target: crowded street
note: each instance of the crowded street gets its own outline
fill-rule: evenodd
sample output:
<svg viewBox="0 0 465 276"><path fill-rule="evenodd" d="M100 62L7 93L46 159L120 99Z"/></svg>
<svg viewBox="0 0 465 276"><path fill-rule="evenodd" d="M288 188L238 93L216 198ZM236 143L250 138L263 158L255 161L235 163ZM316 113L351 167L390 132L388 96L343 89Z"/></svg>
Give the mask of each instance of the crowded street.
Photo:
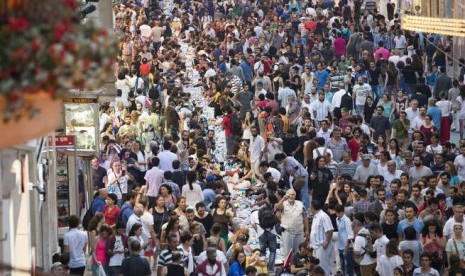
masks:
<svg viewBox="0 0 465 276"><path fill-rule="evenodd" d="M73 86L68 94L59 95L62 123L32 148L33 154L10 153L7 157L21 162L2 161L15 171L19 193L30 193L28 226L33 238L29 238L33 268L21 270L5 245L0 250L0 275L54 275L135 276L142 275L175 276L309 275L316 276L416 276L465 275L465 19L465 6L457 0L424 1L364 0L132 0L80 2L80 24L97 21L109 31L95 31L88 48L71 45L69 41L48 51L51 60L66 64L54 71L75 78L73 83L58 80L47 85ZM63 52L75 49L94 53L95 62L72 60ZM70 37L66 19L53 28L55 41ZM28 109L33 119L35 110L26 105L10 107L4 121ZM24 165L31 163L37 180L17 180L26 175ZM10 205L0 205L0 215L21 213ZM94 81L100 85L89 91L75 83ZM8 23L12 32L24 28L18 18ZM42 108L38 117L53 119ZM75 8L75 0L66 0L68 7ZM12 184L3 188L4 199L7 189L15 190ZM4 239L13 248L13 241L6 235ZM22 220L11 217L4 224ZM5 233L0 223L0 240ZM35 79L42 76L36 67Z"/></svg>

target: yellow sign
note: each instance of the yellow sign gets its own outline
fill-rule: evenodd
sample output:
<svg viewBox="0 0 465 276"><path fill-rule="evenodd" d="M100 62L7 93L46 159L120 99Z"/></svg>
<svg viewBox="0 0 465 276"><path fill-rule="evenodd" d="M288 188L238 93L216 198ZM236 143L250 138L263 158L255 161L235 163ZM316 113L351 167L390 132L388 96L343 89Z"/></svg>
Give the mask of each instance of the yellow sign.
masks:
<svg viewBox="0 0 465 276"><path fill-rule="evenodd" d="M465 20L461 19L438 18L428 17L415 16L411 15L403 15L401 27L406 30L423 32L437 34L447 35L459 37L465 37Z"/></svg>

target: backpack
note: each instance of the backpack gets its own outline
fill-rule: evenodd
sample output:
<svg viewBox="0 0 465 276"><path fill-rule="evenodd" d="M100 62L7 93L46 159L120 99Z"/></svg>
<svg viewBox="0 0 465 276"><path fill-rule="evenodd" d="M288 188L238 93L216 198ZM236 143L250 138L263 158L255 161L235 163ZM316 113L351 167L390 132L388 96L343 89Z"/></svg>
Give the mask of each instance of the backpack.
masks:
<svg viewBox="0 0 465 276"><path fill-rule="evenodd" d="M346 92L341 98L341 103L340 107L342 108L346 107L349 111L353 109L353 100L351 96L349 94L347 90Z"/></svg>
<svg viewBox="0 0 465 276"><path fill-rule="evenodd" d="M86 212L82 220L82 225L85 230L87 230L90 220L93 218L94 214L92 212L92 208L95 201L95 198L94 198L89 209Z"/></svg>
<svg viewBox="0 0 465 276"><path fill-rule="evenodd" d="M154 86L149 89L148 97L153 100L155 100L159 99L160 95L159 94L159 89L158 91L157 87Z"/></svg>
<svg viewBox="0 0 465 276"><path fill-rule="evenodd" d="M271 206L269 205L264 206L266 207L261 208L258 212L259 224L261 228L266 229L273 228L277 223L277 219L275 214Z"/></svg>
<svg viewBox="0 0 465 276"><path fill-rule="evenodd" d="M243 135L242 134L241 120L236 116L238 115L232 114L230 118L231 128L232 135L239 136Z"/></svg>
<svg viewBox="0 0 465 276"><path fill-rule="evenodd" d="M116 219L116 223L121 222L123 222L125 224L128 222L124 222L123 215L125 210L131 207L128 205L125 206L125 207L121 209Z"/></svg>

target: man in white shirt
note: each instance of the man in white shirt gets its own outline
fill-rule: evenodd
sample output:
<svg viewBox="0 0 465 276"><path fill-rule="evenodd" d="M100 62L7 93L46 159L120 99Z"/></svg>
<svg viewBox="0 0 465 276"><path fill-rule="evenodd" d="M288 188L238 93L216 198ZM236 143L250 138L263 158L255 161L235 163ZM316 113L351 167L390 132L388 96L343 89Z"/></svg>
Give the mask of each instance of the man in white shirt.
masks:
<svg viewBox="0 0 465 276"><path fill-rule="evenodd" d="M331 272L331 262L334 252L334 246L332 242L332 238L334 230L331 220L327 214L321 209L322 206L318 200L313 200L311 204L311 211L314 216L311 227L310 238L310 246L313 248L315 257L320 260L319 264L325 271L328 276Z"/></svg>
<svg viewBox="0 0 465 276"><path fill-rule="evenodd" d="M463 144L461 145L460 146L460 152L461 154L456 157L454 161L455 166L456 164L457 170L457 174L460 180L461 181L465 181L465 145Z"/></svg>
<svg viewBox="0 0 465 276"><path fill-rule="evenodd" d="M151 161L152 167L151 169L147 171L145 176L144 179L146 180L146 184L145 195L148 196L149 202L149 207L151 208L154 206L155 202L155 198L158 194L159 189L162 184L164 180L164 171L160 169L159 170L160 159L157 157L153 157Z"/></svg>
<svg viewBox="0 0 465 276"><path fill-rule="evenodd" d="M363 226L361 222L357 220L352 221L352 226L354 233L355 237L353 251L354 249L354 259L359 260L360 268L362 275L375 275L376 259L371 257L368 251L373 250L372 246L370 232L365 228Z"/></svg>
<svg viewBox="0 0 465 276"><path fill-rule="evenodd" d="M404 171L398 170L396 169L396 165L395 161L391 160L387 162L387 169L383 175L384 177L384 186L387 187L388 187L392 180L395 179L400 179L400 177L403 172Z"/></svg>
<svg viewBox="0 0 465 276"><path fill-rule="evenodd" d="M288 96L293 96L295 100L296 96L296 94L294 90L288 87L290 86L290 80L286 80L285 83L285 87L283 88L278 90L278 101L282 102L281 103L281 107L286 107L288 102Z"/></svg>
<svg viewBox="0 0 465 276"><path fill-rule="evenodd" d="M360 76L358 79L358 83L353 87L353 96L355 104L357 115L363 116L364 106L366 102L367 96L372 96L372 91L371 87L368 83L364 83L364 79Z"/></svg>
<svg viewBox="0 0 465 276"><path fill-rule="evenodd" d="M310 96L307 94L306 93L303 97L303 100L301 104L301 108L305 108L306 107L310 112L311 108L312 103L310 101Z"/></svg>
<svg viewBox="0 0 465 276"><path fill-rule="evenodd" d="M280 209L283 208L281 221L282 235L282 242L283 246L281 250L282 255L287 256L292 249L295 253L296 252L300 243L305 241L305 238L309 238L309 223L305 208L302 202L295 199L297 193L292 189L288 189L286 194L275 206L276 209Z"/></svg>
<svg viewBox="0 0 465 276"><path fill-rule="evenodd" d="M345 85L342 81L340 84L339 82L339 89L338 91L334 93L331 104L334 111L335 108L340 108L341 106L341 102L342 96L346 94Z"/></svg>
<svg viewBox="0 0 465 276"><path fill-rule="evenodd" d="M71 215L68 220L69 230L64 236L64 248L63 253L69 253L69 257L70 259L68 265L71 275L83 275L85 271L86 259L85 252L88 240L87 233L78 229L79 223L79 219L76 215Z"/></svg>
<svg viewBox="0 0 465 276"><path fill-rule="evenodd" d="M329 128L329 125L327 121L326 120L322 120L324 121L320 122L320 129L317 133L317 137L320 137L324 139L325 141L325 145L329 140L332 132Z"/></svg>
<svg viewBox="0 0 465 276"><path fill-rule="evenodd" d="M173 172L174 170L172 166L172 164L174 160L178 160L178 158L176 154L170 151L172 145L170 141L165 141L163 144L163 149L165 149L156 156L160 159L160 164L159 166L161 170L165 171L169 171Z"/></svg>
<svg viewBox="0 0 465 276"><path fill-rule="evenodd" d="M413 99L410 104L410 107L406 108L406 110L405 111L407 115L407 119L409 120L410 124L409 134L413 132L413 123L414 119L420 115L420 113L418 107L418 100L414 99Z"/></svg>
<svg viewBox="0 0 465 276"><path fill-rule="evenodd" d="M325 98L324 92L320 92L318 95L318 101L313 102L313 103L310 110L313 115L314 118L320 123L325 120L327 116L331 115L332 109L331 105Z"/></svg>
<svg viewBox="0 0 465 276"><path fill-rule="evenodd" d="M420 128L424 123L424 119L426 115L426 107L420 107L419 110L419 115L412 121L411 125L413 130L419 130Z"/></svg>
<svg viewBox="0 0 465 276"><path fill-rule="evenodd" d="M208 238L207 240L207 244L208 248L207 251L204 251L198 256L197 261L198 264L201 264L208 259L209 260L213 260L213 256L216 262L217 261L218 261L224 265L223 269L228 270L228 261L224 253L220 250L218 250L218 242L216 238ZM227 275L225 274L220 274L223 275Z"/></svg>
<svg viewBox="0 0 465 276"><path fill-rule="evenodd" d="M462 235L465 235L465 225L464 208L464 204L459 197L452 199L454 200L452 209L453 211L453 216L448 220L446 222L443 229L443 233L446 238L449 239L453 237L453 228L455 224L462 224L463 228L462 233Z"/></svg>
<svg viewBox="0 0 465 276"><path fill-rule="evenodd" d="M261 161L259 167L260 174L262 177L265 173L269 172L270 173L272 177L274 182L278 183L280 181L281 177L281 172L278 170L272 167L270 167L268 162L266 161ZM263 179L259 179L263 182L265 182L265 180Z"/></svg>
<svg viewBox="0 0 465 276"><path fill-rule="evenodd" d="M381 224L375 223L370 226L370 232L373 239L375 239L375 243L373 244L373 248L376 253L376 258L378 262L382 256L386 254L386 246L389 241L389 240L383 232L383 230L380 225Z"/></svg>
<svg viewBox="0 0 465 276"><path fill-rule="evenodd" d="M265 142L263 138L258 134L258 130L254 125L251 129L252 138L250 140L249 151L250 155L251 167L254 173L255 174L259 174L259 167L260 159L262 155L262 151L264 150L265 146Z"/></svg>

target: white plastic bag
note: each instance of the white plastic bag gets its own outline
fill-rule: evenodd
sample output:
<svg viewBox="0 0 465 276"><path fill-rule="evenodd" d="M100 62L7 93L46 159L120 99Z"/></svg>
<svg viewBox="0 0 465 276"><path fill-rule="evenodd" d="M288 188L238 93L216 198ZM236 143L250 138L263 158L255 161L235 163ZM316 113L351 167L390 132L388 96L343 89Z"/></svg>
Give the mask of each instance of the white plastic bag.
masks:
<svg viewBox="0 0 465 276"><path fill-rule="evenodd" d="M105 270L104 269L102 265L100 264L99 264L96 271L96 276L106 276Z"/></svg>

